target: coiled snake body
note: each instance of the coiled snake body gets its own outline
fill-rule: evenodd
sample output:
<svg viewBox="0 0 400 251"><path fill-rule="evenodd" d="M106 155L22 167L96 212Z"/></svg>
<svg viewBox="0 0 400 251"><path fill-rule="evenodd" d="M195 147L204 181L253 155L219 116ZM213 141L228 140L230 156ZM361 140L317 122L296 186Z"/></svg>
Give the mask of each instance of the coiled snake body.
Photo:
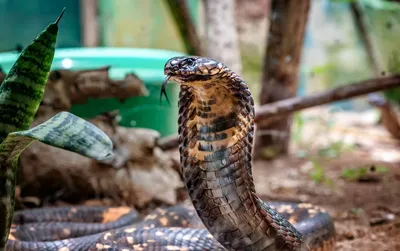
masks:
<svg viewBox="0 0 400 251"><path fill-rule="evenodd" d="M180 84L181 88L179 99L179 125L181 165L184 179L193 205L180 205L165 209L159 209L141 220L132 208L101 208L79 207L32 210L16 212L7 248L11 250L149 250L267 250L271 251L298 250L327 251L334 250L335 242L335 231L331 217L322 209L306 203L265 203L256 195L252 174L252 151L254 127L254 105L252 96L245 82L235 73L219 62L208 58L189 56L172 58L166 63L164 71L167 76L163 89L167 80L171 80Z"/></svg>

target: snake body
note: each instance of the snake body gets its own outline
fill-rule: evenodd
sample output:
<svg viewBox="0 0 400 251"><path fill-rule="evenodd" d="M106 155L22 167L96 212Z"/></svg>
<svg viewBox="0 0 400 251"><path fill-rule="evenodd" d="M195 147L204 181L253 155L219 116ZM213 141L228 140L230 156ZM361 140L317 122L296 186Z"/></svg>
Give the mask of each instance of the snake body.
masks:
<svg viewBox="0 0 400 251"><path fill-rule="evenodd" d="M192 205L179 205L169 208L157 210L141 220L133 209L75 207L67 208L42 209L42 216L38 216L38 212L30 210L16 213L7 248L11 250L57 250L61 251L74 250L264 250L275 251L296 250L329 251L334 250L335 242L335 231L332 219L324 210L307 203L264 202L256 195L252 172L252 153L254 129L254 103L251 93L242 78L218 61L203 57L187 56L171 58L167 62L164 69L167 79L179 83L181 88L179 96L179 131L181 166L184 179ZM89 209L91 217L83 216Z"/></svg>

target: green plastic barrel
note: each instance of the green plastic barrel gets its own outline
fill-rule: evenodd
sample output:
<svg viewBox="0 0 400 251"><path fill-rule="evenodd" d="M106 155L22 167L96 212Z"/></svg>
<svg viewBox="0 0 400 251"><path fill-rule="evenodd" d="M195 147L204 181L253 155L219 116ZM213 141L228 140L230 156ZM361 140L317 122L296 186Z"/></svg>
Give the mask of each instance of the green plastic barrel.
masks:
<svg viewBox="0 0 400 251"><path fill-rule="evenodd" d="M70 112L78 116L85 118L91 118L101 113L114 110L120 110L120 118L119 125L127 127L132 127L149 128L159 131L162 137L177 133L177 118L178 114L177 107L179 89L178 85L172 82L167 85L167 93L172 105L168 105L164 97L162 104L160 106L160 90L162 82L165 78L163 68L166 61L171 57L185 55L181 52L153 49L121 48L112 48L102 47L100 48L69 48L57 49L53 60L52 69L64 69L77 70L99 68L107 65L111 66L110 71L110 77L115 80L124 78L126 73L133 72L143 80L149 92L149 96L137 97L133 97L121 102L116 98L90 99L86 104L76 104L71 108ZM18 57L18 53L0 53L0 67L7 73Z"/></svg>

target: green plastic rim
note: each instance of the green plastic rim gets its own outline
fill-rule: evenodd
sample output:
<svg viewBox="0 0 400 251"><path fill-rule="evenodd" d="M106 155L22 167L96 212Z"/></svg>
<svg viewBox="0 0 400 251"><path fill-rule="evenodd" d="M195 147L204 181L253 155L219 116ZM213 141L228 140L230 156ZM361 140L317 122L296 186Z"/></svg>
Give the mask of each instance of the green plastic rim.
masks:
<svg viewBox="0 0 400 251"><path fill-rule="evenodd" d="M181 52L155 49L137 48L126 48L101 47L97 48L65 48L56 50L51 70L60 69L80 70L98 68L109 65L111 67L109 72L112 79L123 79L127 73L133 72L143 80L149 92L149 96L143 97L133 97L122 102L114 98L100 99L91 99L85 104L76 104L71 107L70 112L80 117L87 118L92 118L101 113L116 110L120 110L119 125L127 127L147 128L157 130L163 136L168 136L177 133L178 108L177 107L179 88L178 84L172 83L167 84L167 93L171 102L170 107L164 99L161 105L159 100L161 84L165 77L163 70L166 61L172 57L186 55ZM5 53L0 53L0 67L7 73L19 55L17 52L9 52Z"/></svg>

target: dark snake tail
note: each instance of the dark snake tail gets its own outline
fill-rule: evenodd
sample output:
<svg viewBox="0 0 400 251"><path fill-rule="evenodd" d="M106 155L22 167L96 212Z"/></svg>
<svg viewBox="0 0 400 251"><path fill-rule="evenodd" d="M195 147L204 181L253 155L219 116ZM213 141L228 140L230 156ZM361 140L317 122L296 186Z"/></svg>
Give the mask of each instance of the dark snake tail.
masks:
<svg viewBox="0 0 400 251"><path fill-rule="evenodd" d="M140 221L139 213L127 207L117 207L113 208L103 207L93 207L81 206L79 207L70 207L52 208L44 210L40 209L17 211L13 219L13 223L10 236L13 238L26 241L45 241L60 240L79 237L103 232L109 230L126 226L134 223Z"/></svg>

